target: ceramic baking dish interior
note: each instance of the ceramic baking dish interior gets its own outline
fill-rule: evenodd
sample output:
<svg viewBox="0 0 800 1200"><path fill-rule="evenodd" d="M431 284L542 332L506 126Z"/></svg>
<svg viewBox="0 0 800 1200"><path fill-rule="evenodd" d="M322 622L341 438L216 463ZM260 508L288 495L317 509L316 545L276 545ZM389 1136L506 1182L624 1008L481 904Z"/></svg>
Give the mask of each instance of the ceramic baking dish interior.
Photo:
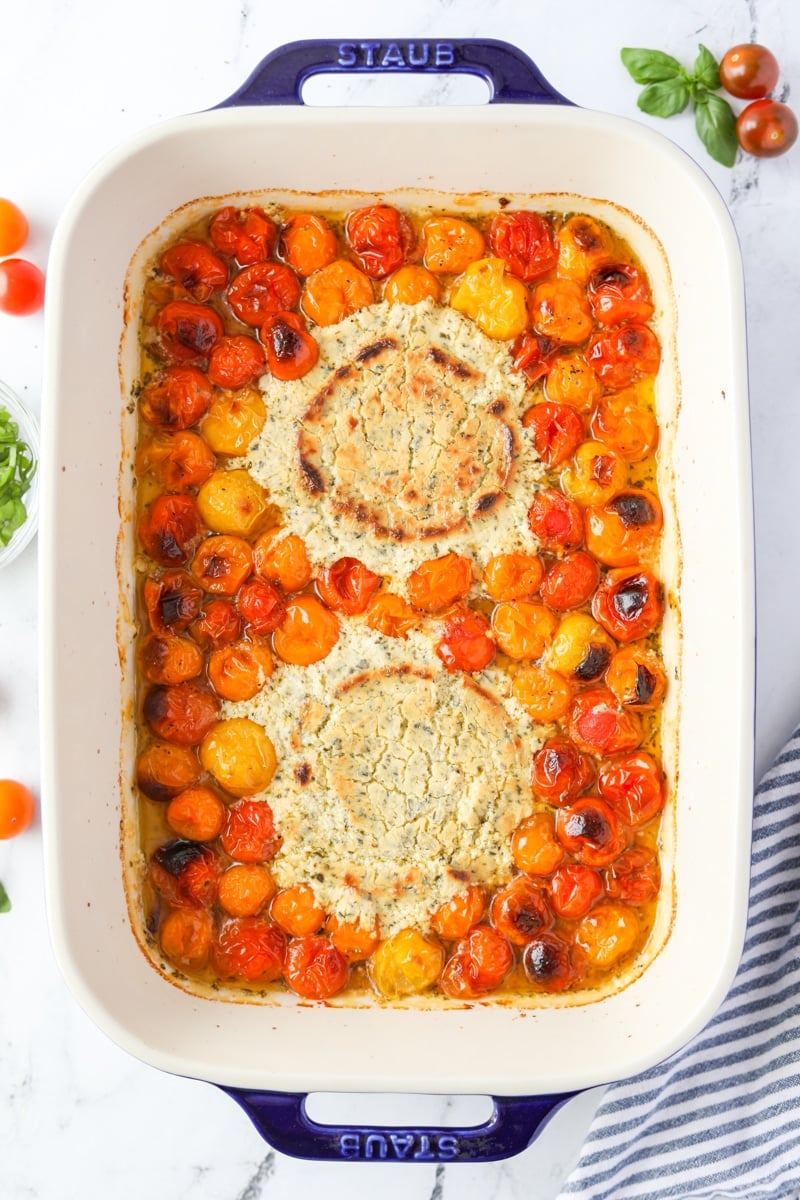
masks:
<svg viewBox="0 0 800 1200"><path fill-rule="evenodd" d="M443 109L351 110L233 106L172 120L147 131L102 162L75 196L56 233L49 276L40 548L43 782L49 915L56 956L75 995L95 1022L122 1047L159 1068L241 1089L391 1091L496 1094L565 1093L632 1074L669 1055L704 1025L723 997L738 962L745 922L752 786L753 636L751 509L742 277L733 227L720 197L697 166L670 142L633 122L563 105L538 103ZM669 590L680 609L683 653L668 719L674 729L668 851L674 870L674 913L662 950L632 984L594 1003L523 1010L494 1006L452 1010L238 1003L200 999L169 983L147 961L131 931L120 861L132 753L132 706L123 669L132 613L119 596L116 563L119 538L128 539L132 462L124 453L132 420L121 404L118 350L129 307L122 284L139 243L175 210L198 198L267 191L411 193L432 189L457 197L477 193L570 196L610 202L631 214L626 229L665 302L665 326L676 351L659 377L658 404L669 452L668 483L675 503L667 534ZM679 646L679 621L671 607L665 636Z"/></svg>

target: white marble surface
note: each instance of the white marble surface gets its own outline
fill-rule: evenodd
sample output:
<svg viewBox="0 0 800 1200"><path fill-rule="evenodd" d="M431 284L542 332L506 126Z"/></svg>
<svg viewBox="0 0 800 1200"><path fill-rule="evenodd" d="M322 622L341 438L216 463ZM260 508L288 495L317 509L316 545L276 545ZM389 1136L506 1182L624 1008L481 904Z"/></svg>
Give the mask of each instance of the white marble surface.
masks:
<svg viewBox="0 0 800 1200"><path fill-rule="evenodd" d="M800 94L800 7L786 0L673 0L669 5L626 0L476 4L475 0L407 0L401 7L358 0L339 6L316 0L281 6L244 0L144 0L123 6L104 0L7 2L0 21L0 194L16 198L30 215L34 232L25 253L45 267L50 236L66 200L94 162L109 149L160 117L207 108L234 91L264 54L281 43L308 36L345 38L489 36L515 42L532 56L553 84L578 104L634 116L636 88L618 64L622 44L661 47L690 63L701 40L718 54L737 41L760 39L778 52L787 85ZM5 1200L139 1200L143 1196L176 1200L285 1200L298 1194L422 1199L552 1200L577 1153L598 1093L585 1094L561 1112L535 1146L508 1163L482 1166L308 1165L272 1153L231 1101L209 1085L167 1076L128 1057L97 1031L73 1001L53 962L44 909L39 824L15 842L0 843L0 875L13 899L12 914L0 916L0 1196ZM742 244L747 283L758 584L758 688L756 752L760 772L800 718L800 543L795 524L800 502L796 447L800 444L800 272L800 145L783 160L742 163L730 172L709 162L685 116L654 124L705 165L730 205ZM37 565L33 546L0 576L0 775L38 785L36 597ZM363 79L313 85L315 102L480 102L484 85L474 81ZM0 376L39 409L43 328L40 316L18 321L0 315ZM438 1117L445 1101L416 1102L388 1100L378 1115L384 1118ZM324 1116L346 1119L375 1114L375 1102L353 1097L326 1101Z"/></svg>

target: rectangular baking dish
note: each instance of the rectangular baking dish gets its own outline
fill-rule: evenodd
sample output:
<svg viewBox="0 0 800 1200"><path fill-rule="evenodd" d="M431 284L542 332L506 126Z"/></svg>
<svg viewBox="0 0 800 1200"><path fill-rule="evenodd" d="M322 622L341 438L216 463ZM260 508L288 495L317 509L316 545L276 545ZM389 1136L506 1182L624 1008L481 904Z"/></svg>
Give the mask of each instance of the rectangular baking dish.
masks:
<svg viewBox="0 0 800 1200"><path fill-rule="evenodd" d="M309 1091L398 1091L546 1097L529 1126L566 1094L636 1073L674 1052L707 1022L725 994L738 962L746 915L751 802L754 632L752 527L743 286L738 248L728 212L706 175L675 145L634 122L572 107L547 85L526 57L499 42L386 43L377 51L352 43L297 43L270 56L238 94L217 109L164 122L129 142L97 167L70 203L54 238L49 277L43 424L41 558L41 704L46 870L50 926L57 959L78 1001L111 1039L154 1067L224 1085L252 1111L259 1092L284 1093L284 1141L260 1108L256 1121L271 1141L292 1153L323 1154L297 1102ZM129 308L122 285L141 240L187 201L263 190L394 194L432 189L457 197L481 192L580 197L626 210L624 229L663 298L665 356L656 395L664 435L661 470L673 501L666 524L667 641L673 673L666 756L672 786L664 855L672 873L658 955L630 985L590 1004L444 1009L305 1005L293 1000L271 1006L198 998L172 985L146 961L131 928L119 855L131 848L132 698L126 660L131 648L131 591L117 584L117 550L131 537L131 347L117 355ZM298 102L305 77L337 66L356 70L468 70L489 80L496 102L481 107L432 109L307 109ZM439 1157L499 1157L528 1143L493 1144L467 1134L442 1140ZM337 1130L325 1143L329 1157L364 1157L366 1142ZM299 1121L309 1143L298 1149Z"/></svg>

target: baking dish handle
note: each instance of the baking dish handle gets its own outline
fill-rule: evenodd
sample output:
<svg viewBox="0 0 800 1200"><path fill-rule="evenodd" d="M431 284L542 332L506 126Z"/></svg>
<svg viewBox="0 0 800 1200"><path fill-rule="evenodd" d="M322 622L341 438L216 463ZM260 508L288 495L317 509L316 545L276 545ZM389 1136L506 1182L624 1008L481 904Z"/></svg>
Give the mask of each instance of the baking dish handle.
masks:
<svg viewBox="0 0 800 1200"><path fill-rule="evenodd" d="M529 1097L492 1097L494 1109L487 1123L466 1128L450 1127L335 1126L317 1123L307 1115L305 1094L256 1091L222 1087L246 1112L264 1139L276 1150L297 1158L327 1161L340 1161L475 1162L497 1161L511 1157L526 1149L543 1129L551 1117L575 1092Z"/></svg>
<svg viewBox="0 0 800 1200"><path fill-rule="evenodd" d="M321 39L296 41L277 48L263 59L243 85L232 95L216 107L263 105L303 105L302 90L307 79L317 74L390 73L472 74L483 78L490 88L490 103L560 104L568 106L572 103L551 86L528 56L513 45L497 40L464 39L450 40L343 41Z"/></svg>

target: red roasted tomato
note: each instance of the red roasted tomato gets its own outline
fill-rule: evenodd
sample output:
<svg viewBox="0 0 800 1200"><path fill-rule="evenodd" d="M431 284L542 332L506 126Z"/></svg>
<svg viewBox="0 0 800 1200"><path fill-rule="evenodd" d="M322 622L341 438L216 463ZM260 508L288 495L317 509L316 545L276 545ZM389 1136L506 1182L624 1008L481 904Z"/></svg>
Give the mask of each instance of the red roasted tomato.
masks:
<svg viewBox="0 0 800 1200"><path fill-rule="evenodd" d="M267 364L272 375L279 380L288 381L299 379L306 375L318 361L319 349L316 340L306 329L303 320L297 313L280 312L268 318L261 329L261 338L266 348Z"/></svg>
<svg viewBox="0 0 800 1200"><path fill-rule="evenodd" d="M350 213L346 223L346 235L359 265L366 275L380 280L403 264L413 249L415 240L413 229L407 217L392 206L379 204L365 207Z"/></svg>
<svg viewBox="0 0 800 1200"><path fill-rule="evenodd" d="M618 264L601 267L590 279L586 290L595 321L605 326L616 326L626 322L646 322L652 317L654 310L647 281L642 272L630 264Z"/></svg>
<svg viewBox="0 0 800 1200"><path fill-rule="evenodd" d="M349 975L349 964L347 959L333 944L328 937L320 934L294 938L289 944L284 965L284 978L289 987L300 996L314 1000L326 999L338 993L346 986Z"/></svg>
<svg viewBox="0 0 800 1200"><path fill-rule="evenodd" d="M238 209L232 206L227 206L215 214L210 224L209 235L216 248L222 253L237 260L241 267L259 263L270 257L276 246L278 233L275 224L263 210L257 207Z"/></svg>
<svg viewBox="0 0 800 1200"><path fill-rule="evenodd" d="M538 455L550 467L561 465L569 459L585 437L583 422L579 413L568 405L545 401L535 405L524 414L522 424L531 431L532 439Z"/></svg>
<svg viewBox="0 0 800 1200"><path fill-rule="evenodd" d="M217 973L221 979L242 979L252 982L266 982L278 979L282 974L286 951L287 939L283 932L274 922L263 916L245 916L225 921L219 928L212 949L212 957Z"/></svg>
<svg viewBox="0 0 800 1200"><path fill-rule="evenodd" d="M157 562L165 566L183 565L188 561L194 545L200 536L203 528L194 497L186 494L164 494L157 497L145 512L139 523L138 534L140 542L146 553Z"/></svg>
<svg viewBox="0 0 800 1200"><path fill-rule="evenodd" d="M480 613L467 609L452 614L443 624L441 640L435 645L435 652L449 671L459 670L471 673L482 670L491 663L495 655L495 647L490 635L490 624Z"/></svg>
<svg viewBox="0 0 800 1200"><path fill-rule="evenodd" d="M642 750L614 757L601 766L598 778L598 788L601 794L628 825L637 827L646 823L661 811L665 802L665 782L660 766L652 755Z"/></svg>
<svg viewBox="0 0 800 1200"><path fill-rule="evenodd" d="M264 349L255 339L246 335L236 335L221 337L212 350L208 365L208 379L218 387L233 390L242 389L265 371L266 359Z"/></svg>
<svg viewBox="0 0 800 1200"><path fill-rule="evenodd" d="M272 632L281 624L285 611L285 603L278 589L267 581L259 578L253 578L243 585L238 595L237 606L249 630L258 635L262 636Z"/></svg>
<svg viewBox="0 0 800 1200"><path fill-rule="evenodd" d="M275 830L272 810L267 802L245 798L237 800L226 809L224 826L220 838L221 845L227 854L238 862L249 863L260 863L270 860L281 846L283 839Z"/></svg>
<svg viewBox="0 0 800 1200"><path fill-rule="evenodd" d="M159 847L152 856L149 867L149 875L154 887L165 900L178 907L211 907L216 900L218 883L222 868L217 855L211 847L186 839L175 839Z"/></svg>
<svg viewBox="0 0 800 1200"><path fill-rule="evenodd" d="M159 311L155 319L156 341L153 349L170 364L179 364L197 362L208 358L215 344L223 335L223 323L216 311L208 305L177 300L168 303Z"/></svg>
<svg viewBox="0 0 800 1200"><path fill-rule="evenodd" d="M489 241L493 254L504 259L511 273L528 283L553 269L558 261L558 248L552 226L548 219L539 213L524 211L510 211L506 210L494 216L489 228Z"/></svg>
<svg viewBox="0 0 800 1200"><path fill-rule="evenodd" d="M591 754L608 754L634 748L639 745L642 737L641 725L635 715L624 709L610 689L603 687L594 687L577 693L571 704L567 722L569 733L579 749Z"/></svg>
<svg viewBox="0 0 800 1200"><path fill-rule="evenodd" d="M246 267L236 275L227 290L227 300L234 313L245 325L261 328L268 317L296 308L299 303L301 291L300 283L292 270L284 264L273 262L257 262L250 266Z"/></svg>
<svg viewBox="0 0 800 1200"><path fill-rule="evenodd" d="M569 803L587 789L594 782L595 772L590 758L579 751L576 745L566 736L558 735L547 739L539 750L534 754L532 764L532 787L536 795L552 805L561 806Z"/></svg>
<svg viewBox="0 0 800 1200"><path fill-rule="evenodd" d="M554 488L541 488L535 495L528 512L528 520L531 530L537 538L544 550L568 552L577 549L582 543L584 536L584 521L582 512L578 503Z"/></svg>
<svg viewBox="0 0 800 1200"><path fill-rule="evenodd" d="M206 412L213 397L213 389L206 375L194 366L171 366L160 372L143 388L139 402L140 412L145 421L157 428L167 430L185 430L197 423Z"/></svg>
<svg viewBox="0 0 800 1200"><path fill-rule="evenodd" d="M320 597L327 606L334 611L354 615L365 612L373 594L380 584L381 577L367 568L359 559L352 557L344 557L321 569L316 581L316 587Z"/></svg>
<svg viewBox="0 0 800 1200"><path fill-rule="evenodd" d="M559 810L556 820L556 833L564 848L582 864L596 868L606 866L621 854L628 844L628 834L612 808L604 800L594 796L586 796Z"/></svg>
<svg viewBox="0 0 800 1200"><path fill-rule="evenodd" d="M453 999L473 999L487 994L499 986L508 974L514 964L514 952L508 940L489 925L477 925L456 945L454 953L445 966L440 983L443 992Z"/></svg>
<svg viewBox="0 0 800 1200"><path fill-rule="evenodd" d="M597 589L592 602L592 612L595 618L616 641L626 642L645 637L654 632L660 621L663 609L660 583L650 571L639 567L624 567L610 570Z"/></svg>
<svg viewBox="0 0 800 1200"><path fill-rule="evenodd" d="M207 301L214 291L224 289L228 279L228 270L226 264L202 241L185 241L170 247L162 256L160 263L161 272L177 281L199 302Z"/></svg>
<svg viewBox="0 0 800 1200"><path fill-rule="evenodd" d="M591 341L585 353L587 360L599 379L608 389L616 391L630 386L640 378L656 375L660 364L660 345L656 336L646 325L631 323L597 335Z"/></svg>

